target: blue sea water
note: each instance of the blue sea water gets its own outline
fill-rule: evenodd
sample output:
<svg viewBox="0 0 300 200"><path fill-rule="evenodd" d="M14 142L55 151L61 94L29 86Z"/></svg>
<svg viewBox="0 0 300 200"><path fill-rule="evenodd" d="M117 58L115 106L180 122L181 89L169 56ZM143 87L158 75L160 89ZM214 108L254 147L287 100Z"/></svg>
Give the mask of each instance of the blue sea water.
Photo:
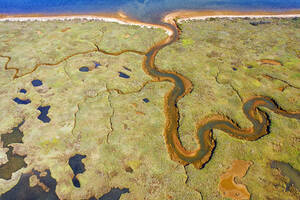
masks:
<svg viewBox="0 0 300 200"><path fill-rule="evenodd" d="M176 10L184 9L201 10L227 10L250 11L258 10L273 11L283 11L296 9L300 9L300 0L0 0L0 13L12 14L43 13L47 14L56 13L86 13L113 12L122 11L133 17L143 21L157 21L164 13Z"/></svg>

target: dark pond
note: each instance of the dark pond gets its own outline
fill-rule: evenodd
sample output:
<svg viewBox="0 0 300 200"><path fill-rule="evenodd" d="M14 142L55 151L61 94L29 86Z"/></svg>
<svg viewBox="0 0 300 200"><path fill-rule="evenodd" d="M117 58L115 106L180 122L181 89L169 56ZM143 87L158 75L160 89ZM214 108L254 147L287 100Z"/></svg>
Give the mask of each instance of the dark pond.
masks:
<svg viewBox="0 0 300 200"><path fill-rule="evenodd" d="M80 182L76 176L73 176L72 181L73 185L78 188L80 188L81 184L80 186Z"/></svg>
<svg viewBox="0 0 300 200"><path fill-rule="evenodd" d="M151 101L147 98L145 98L142 100L146 103L150 102Z"/></svg>
<svg viewBox="0 0 300 200"><path fill-rule="evenodd" d="M79 67L79 71L84 72L89 72L89 68L87 67L81 67L80 69Z"/></svg>
<svg viewBox="0 0 300 200"><path fill-rule="evenodd" d="M122 194L128 193L130 192L128 188L122 188L124 189L116 188L112 188L109 192L105 194L101 197L98 200L119 200ZM88 200L97 200L95 197L93 197Z"/></svg>
<svg viewBox="0 0 300 200"><path fill-rule="evenodd" d="M95 68L97 68L102 65L98 62L94 61L93 62L95 66Z"/></svg>
<svg viewBox="0 0 300 200"><path fill-rule="evenodd" d="M52 120L47 116L48 114L48 112L50 108L50 106L39 106L38 109L41 113L38 117L38 119L45 123L48 123Z"/></svg>
<svg viewBox="0 0 300 200"><path fill-rule="evenodd" d="M59 200L59 199L55 191L57 183L56 180L51 177L51 173L50 170L46 170L47 174L46 176L40 176L40 172L37 171L33 169L31 173L23 174L22 175L19 181L12 189L5 193L0 196L0 200ZM29 180L32 175L36 175L41 183L42 183L48 187L49 191L47 192L42 189L43 188L38 185L34 186L35 187L30 187Z"/></svg>
<svg viewBox="0 0 300 200"><path fill-rule="evenodd" d="M13 154L13 148L8 145L15 143L22 143L23 134L20 130L19 128L24 124L23 120L18 126L13 128L11 133L3 134L1 136L1 140L3 143L3 148L9 148L9 150L6 154L8 159L8 162L0 166L0 178L7 180L11 179L12 174L22 168L27 166L27 164L23 161L26 156L22 156L15 154Z"/></svg>
<svg viewBox="0 0 300 200"><path fill-rule="evenodd" d="M119 77L128 79L129 77L130 79L130 76L122 72L117 72L119 73Z"/></svg>
<svg viewBox="0 0 300 200"><path fill-rule="evenodd" d="M37 87L43 85L42 81L38 79L34 80L31 82L34 87Z"/></svg>
<svg viewBox="0 0 300 200"><path fill-rule="evenodd" d="M26 105L32 102L31 101L30 99L23 100L17 97L12 100L18 104L22 104Z"/></svg>
<svg viewBox="0 0 300 200"><path fill-rule="evenodd" d="M25 89L20 89L20 91L18 92L26 94L27 92L27 90Z"/></svg>
<svg viewBox="0 0 300 200"><path fill-rule="evenodd" d="M76 154L76 155L70 158L68 164L69 162L69 165L73 171L74 175L72 179L73 184L74 186L79 188L80 187L80 183L76 176L80 173L84 173L85 171L85 166L82 162L82 159L86 158L86 155L84 155Z"/></svg>

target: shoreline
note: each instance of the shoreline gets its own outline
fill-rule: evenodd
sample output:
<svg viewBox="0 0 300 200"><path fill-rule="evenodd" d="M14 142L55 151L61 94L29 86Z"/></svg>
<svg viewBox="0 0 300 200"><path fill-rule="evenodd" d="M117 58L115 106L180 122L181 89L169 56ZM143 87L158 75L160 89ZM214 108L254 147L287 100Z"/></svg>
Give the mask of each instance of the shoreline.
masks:
<svg viewBox="0 0 300 200"><path fill-rule="evenodd" d="M0 22L11 21L15 22L34 21L56 21L54 20L60 21L81 20L86 20L90 21L94 20L96 21L113 22L125 25L134 25L142 27L151 28L160 28L166 31L166 32L169 36L173 34L173 31L169 28L159 24L150 23L142 22L132 18L121 12L116 12L118 13L106 13L84 14L63 14L53 15L36 14L14 15L6 15L0 14Z"/></svg>
<svg viewBox="0 0 300 200"><path fill-rule="evenodd" d="M287 18L300 17L300 10L296 10L284 11L281 12L277 11L238 11L222 10L218 11L214 10L201 11L193 10L180 10L178 11L170 12L165 14L163 18L163 21L168 22L171 20L178 19L179 23L180 21L195 20L204 20L210 18L274 18Z"/></svg>
<svg viewBox="0 0 300 200"><path fill-rule="evenodd" d="M9 21L37 21L74 20L78 19L81 20L97 20L107 22L113 22L121 24L130 25L136 25L141 27L152 28L161 28L165 30L168 35L172 35L173 31L169 28L161 24L159 24L144 22L131 18L123 12L117 12L115 13L101 13L79 14L73 13L75 14L38 14L40 13L32 14L18 14L14 15L4 14L0 14L0 22ZM210 10L205 11L187 10L180 10L163 14L161 21L162 22L174 24L174 20L177 20L179 23L183 21L196 20L205 20L209 18L287 18L300 17L300 10L295 10L279 12L275 11L253 11L249 12L245 11L230 11L226 10L222 11Z"/></svg>

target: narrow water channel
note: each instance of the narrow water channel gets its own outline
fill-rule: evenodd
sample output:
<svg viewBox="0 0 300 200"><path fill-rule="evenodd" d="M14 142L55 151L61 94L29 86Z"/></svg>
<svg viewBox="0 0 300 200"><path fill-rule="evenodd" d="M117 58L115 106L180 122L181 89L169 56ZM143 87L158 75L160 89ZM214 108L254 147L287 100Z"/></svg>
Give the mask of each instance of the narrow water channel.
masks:
<svg viewBox="0 0 300 200"><path fill-rule="evenodd" d="M168 81L173 83L173 87L165 97L164 108L166 122L164 132L165 140L169 154L172 160L176 161L184 165L192 164L197 168L201 168L209 161L216 143L212 137L212 130L215 129L221 130L233 137L245 140L254 141L267 134L270 122L267 113L258 109L259 107L263 107L267 108L275 113L282 115L289 118L294 118L300 120L300 113L284 111L271 98L260 96L256 96L251 98L244 102L242 110L243 109L244 113L253 126L249 128L242 129L235 123L232 120L220 115L215 115L197 123L197 135L196 139L198 144L198 148L192 151L189 151L184 148L179 138L179 111L177 105L178 101L192 90L192 83L185 77L175 72L159 70L155 65L155 59L157 54L160 50L178 40L180 32L176 25L175 20L173 24L164 23L160 24L171 30L174 33L151 48L146 54L143 65L143 68L146 74L150 75L155 81Z"/></svg>

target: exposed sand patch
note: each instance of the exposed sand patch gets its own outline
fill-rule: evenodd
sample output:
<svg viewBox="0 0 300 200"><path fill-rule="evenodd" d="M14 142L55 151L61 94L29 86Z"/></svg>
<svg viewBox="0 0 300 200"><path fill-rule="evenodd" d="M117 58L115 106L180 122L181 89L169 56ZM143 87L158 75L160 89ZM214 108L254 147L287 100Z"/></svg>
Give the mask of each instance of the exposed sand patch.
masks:
<svg viewBox="0 0 300 200"><path fill-rule="evenodd" d="M252 164L253 163L249 161L239 160L234 160L231 167L225 173L221 175L220 179L219 188L220 193L221 192L222 196L236 200L246 200L250 199L250 194L247 189L245 185L237 183L235 179L244 177L249 168Z"/></svg>

